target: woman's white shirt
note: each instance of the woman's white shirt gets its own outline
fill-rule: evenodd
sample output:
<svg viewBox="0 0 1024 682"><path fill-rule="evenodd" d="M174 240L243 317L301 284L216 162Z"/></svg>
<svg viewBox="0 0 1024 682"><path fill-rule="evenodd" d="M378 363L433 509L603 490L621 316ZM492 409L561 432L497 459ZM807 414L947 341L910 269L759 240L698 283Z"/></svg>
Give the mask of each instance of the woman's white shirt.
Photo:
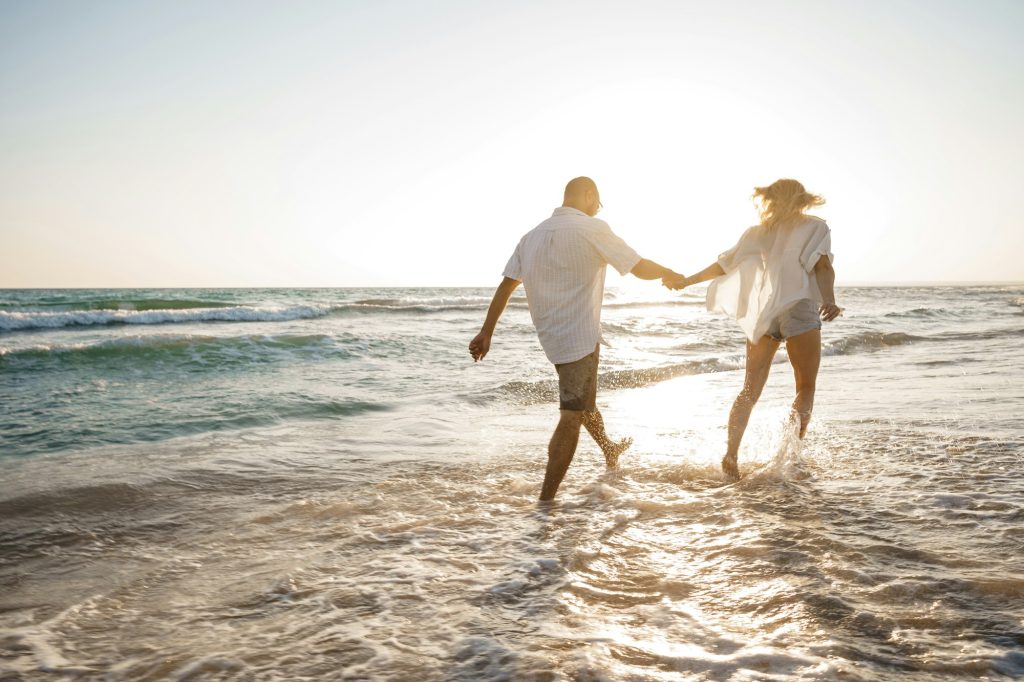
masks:
<svg viewBox="0 0 1024 682"><path fill-rule="evenodd" d="M724 313L735 318L750 342L757 342L767 331L773 319L799 300L809 298L820 303L821 297L815 277L811 273L822 255L833 261L830 230L824 220L806 215L801 221L769 228L759 224L746 230L735 246L719 256L718 262L726 273L712 281L707 293L707 307L709 311Z"/></svg>

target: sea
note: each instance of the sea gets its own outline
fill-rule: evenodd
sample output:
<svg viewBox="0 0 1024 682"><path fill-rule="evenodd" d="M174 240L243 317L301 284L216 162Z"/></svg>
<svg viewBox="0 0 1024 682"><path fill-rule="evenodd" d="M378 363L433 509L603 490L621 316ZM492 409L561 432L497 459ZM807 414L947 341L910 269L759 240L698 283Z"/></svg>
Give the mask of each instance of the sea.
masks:
<svg viewBox="0 0 1024 682"><path fill-rule="evenodd" d="M585 433L554 505L537 505L549 437L558 417L556 376L540 349L521 293L511 300L484 361L474 364L466 347L483 320L492 288L1 290L0 295L0 681L16 680L877 680L1024 679L1024 285L838 287L842 317L825 324L815 412L806 439L797 439L788 418L794 383L783 345L740 451L741 481L730 485L719 469L729 408L743 381L744 339L734 323L706 311L702 288L670 293L653 283L632 282L606 290L598 403L612 437L635 439L613 471Z"/></svg>

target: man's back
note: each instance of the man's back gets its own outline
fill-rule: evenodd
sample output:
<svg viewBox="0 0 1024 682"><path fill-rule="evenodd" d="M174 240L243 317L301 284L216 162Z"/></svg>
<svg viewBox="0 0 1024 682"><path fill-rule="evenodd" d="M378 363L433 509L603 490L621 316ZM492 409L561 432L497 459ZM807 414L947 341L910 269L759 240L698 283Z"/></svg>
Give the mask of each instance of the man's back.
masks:
<svg viewBox="0 0 1024 682"><path fill-rule="evenodd" d="M531 314L542 346L551 362L561 364L575 361L593 352L600 339L600 314L607 263L611 263L622 274L629 272L640 260L639 255L614 234L604 221L589 216L576 208L560 207L547 219L523 237L505 269L504 276L523 281Z"/></svg>

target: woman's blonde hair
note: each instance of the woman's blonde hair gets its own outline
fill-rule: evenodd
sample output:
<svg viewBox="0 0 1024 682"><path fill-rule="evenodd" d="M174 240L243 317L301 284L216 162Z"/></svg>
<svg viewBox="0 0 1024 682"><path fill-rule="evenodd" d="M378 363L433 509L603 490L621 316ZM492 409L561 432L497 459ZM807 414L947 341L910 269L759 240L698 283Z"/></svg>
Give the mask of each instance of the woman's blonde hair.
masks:
<svg viewBox="0 0 1024 682"><path fill-rule="evenodd" d="M801 215L809 208L826 203L823 197L808 193L799 181L792 179L780 179L765 187L755 187L753 197L759 204L759 211L762 225L772 227L786 222Z"/></svg>

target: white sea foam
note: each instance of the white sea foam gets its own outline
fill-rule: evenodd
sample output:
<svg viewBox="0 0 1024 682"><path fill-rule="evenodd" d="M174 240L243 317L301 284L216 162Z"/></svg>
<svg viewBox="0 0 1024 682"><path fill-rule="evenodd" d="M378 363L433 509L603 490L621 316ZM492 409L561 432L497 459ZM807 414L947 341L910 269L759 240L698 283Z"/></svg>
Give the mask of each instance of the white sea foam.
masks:
<svg viewBox="0 0 1024 682"><path fill-rule="evenodd" d="M240 306L236 307L138 311L125 310L43 312L16 312L0 311L0 331L9 331L123 324L147 325L195 322L254 322L267 321L271 322L315 318L327 315L332 308L326 306L310 305L308 306L268 307Z"/></svg>

